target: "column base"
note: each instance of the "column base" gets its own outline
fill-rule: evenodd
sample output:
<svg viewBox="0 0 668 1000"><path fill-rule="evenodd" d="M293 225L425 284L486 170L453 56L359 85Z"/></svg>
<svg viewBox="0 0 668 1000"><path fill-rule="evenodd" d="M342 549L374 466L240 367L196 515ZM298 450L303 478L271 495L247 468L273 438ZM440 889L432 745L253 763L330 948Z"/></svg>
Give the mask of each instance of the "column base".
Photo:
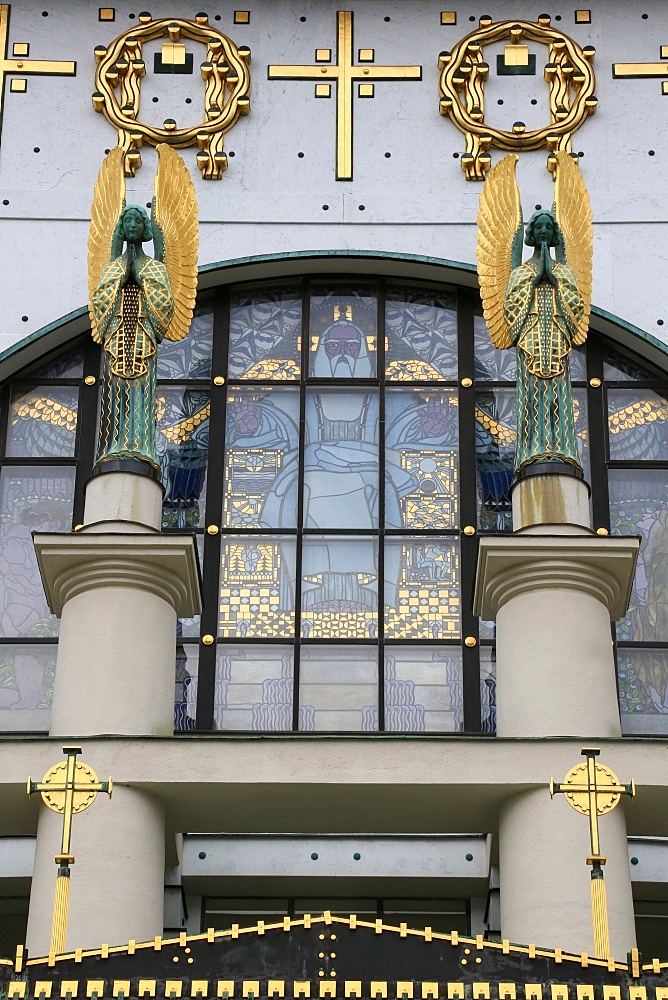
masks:
<svg viewBox="0 0 668 1000"><path fill-rule="evenodd" d="M513 530L543 533L592 534L589 505L590 488L579 475L565 473L565 465L554 463L542 463L527 467L522 476L516 480L511 489Z"/></svg>
<svg viewBox="0 0 668 1000"><path fill-rule="evenodd" d="M133 463L125 462L123 468L107 470L94 476L86 485L83 531L159 531L162 523L162 504L164 493L162 485L151 476L135 471L128 471L125 467ZM135 463L139 469L143 468L144 463Z"/></svg>

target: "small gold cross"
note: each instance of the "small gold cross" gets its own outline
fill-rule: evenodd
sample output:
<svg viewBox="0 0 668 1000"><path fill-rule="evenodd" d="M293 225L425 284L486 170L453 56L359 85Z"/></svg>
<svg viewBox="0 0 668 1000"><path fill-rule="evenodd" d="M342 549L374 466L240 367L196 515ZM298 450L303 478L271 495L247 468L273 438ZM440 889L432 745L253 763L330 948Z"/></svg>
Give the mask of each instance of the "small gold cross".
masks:
<svg viewBox="0 0 668 1000"><path fill-rule="evenodd" d="M337 11L337 62L330 63L330 49L316 49L317 65L269 65L268 70L268 79L298 79L319 81L316 85L316 96L329 96L332 80L337 86L336 133L336 180L353 180L353 150L352 145L353 123L353 86L355 81L361 81L360 91L362 96L371 97L373 92L369 89L371 80L422 80L422 66L382 66L370 65L373 49L360 50L360 61L367 63L362 66L353 64L353 13L349 11ZM320 60L325 53L328 57L327 64Z"/></svg>
<svg viewBox="0 0 668 1000"><path fill-rule="evenodd" d="M76 75L76 63L72 61L27 59L23 57L13 58L8 57L9 41L8 43L10 4L0 4L0 123L2 118L2 100L6 75L20 74L61 75L72 76ZM14 80L16 84L24 83L21 90L25 91L25 81ZM21 51L21 43L18 43L17 51Z"/></svg>

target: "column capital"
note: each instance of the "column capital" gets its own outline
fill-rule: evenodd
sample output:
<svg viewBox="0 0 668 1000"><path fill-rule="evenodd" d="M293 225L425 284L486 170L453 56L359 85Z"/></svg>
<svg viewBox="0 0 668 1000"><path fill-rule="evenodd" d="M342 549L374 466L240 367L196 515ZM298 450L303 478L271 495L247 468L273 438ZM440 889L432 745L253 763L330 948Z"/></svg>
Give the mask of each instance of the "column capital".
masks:
<svg viewBox="0 0 668 1000"><path fill-rule="evenodd" d="M89 590L112 587L139 590L159 597L169 603L180 617L191 617L201 612L201 583L195 541L193 536L141 533L83 533L66 534L34 533L33 538L49 609L60 618L64 606L69 600Z"/></svg>
<svg viewBox="0 0 668 1000"><path fill-rule="evenodd" d="M562 589L577 591L595 598L606 607L612 621L622 617L627 610L640 542L638 537L616 537L571 535L513 535L480 537L474 596L474 613L488 620L495 619L500 608L516 597L532 591Z"/></svg>

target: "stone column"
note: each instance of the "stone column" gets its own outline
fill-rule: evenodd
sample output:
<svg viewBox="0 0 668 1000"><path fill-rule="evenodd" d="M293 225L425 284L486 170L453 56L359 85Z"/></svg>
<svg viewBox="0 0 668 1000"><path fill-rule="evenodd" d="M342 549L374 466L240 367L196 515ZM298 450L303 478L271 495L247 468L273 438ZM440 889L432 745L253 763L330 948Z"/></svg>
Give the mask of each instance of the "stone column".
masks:
<svg viewBox="0 0 668 1000"><path fill-rule="evenodd" d="M496 619L497 651L497 736L523 738L575 737L592 746L598 739L621 737L610 623L626 612L639 544L638 539L599 536L589 528L588 489L580 479L543 468L543 473L520 480L513 488L513 535L481 538L473 609L484 619ZM545 787L516 795L504 804L500 817L499 834L502 936L511 940L592 953L593 947L588 871L588 822L561 803L551 803L548 791L549 774L545 774ZM636 944L623 808L619 807L602 828L603 850L609 859L605 871L613 953L621 957ZM564 766L562 754L554 760L554 779L561 782L567 770L579 762L577 757Z"/></svg>
<svg viewBox="0 0 668 1000"><path fill-rule="evenodd" d="M200 582L195 544L193 537L161 534L162 487L152 478L126 471L112 471L96 477L88 484L83 529L69 534L35 534L35 548L50 609L62 619L49 734L68 740L107 734L121 736L170 735L173 731L176 631L177 616L193 616L201 610ZM89 947L151 938L162 931L165 826L162 805L143 792L128 786L116 789L110 803L100 801L74 821L72 888L68 942L70 947ZM48 951L55 865L53 859L60 845L59 817L41 807L29 918L28 944L34 955ZM84 742L82 759L102 775L102 761L86 759Z"/></svg>

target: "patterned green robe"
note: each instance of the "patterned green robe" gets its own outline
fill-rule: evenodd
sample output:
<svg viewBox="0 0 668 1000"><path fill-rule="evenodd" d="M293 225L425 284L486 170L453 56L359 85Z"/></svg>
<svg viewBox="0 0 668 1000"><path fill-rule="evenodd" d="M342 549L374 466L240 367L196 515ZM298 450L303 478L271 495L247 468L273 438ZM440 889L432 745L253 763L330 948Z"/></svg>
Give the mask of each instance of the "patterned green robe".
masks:
<svg viewBox="0 0 668 1000"><path fill-rule="evenodd" d="M537 286L531 285L538 265L530 259L511 272L506 291L504 313L513 342L517 347L517 440L515 466L516 473L530 463L549 461L568 463L581 470L575 435L573 404L568 359L573 337L584 310L583 298L577 286L574 272L568 265L553 262L552 269L558 281L558 288L546 281Z"/></svg>
<svg viewBox="0 0 668 1000"><path fill-rule="evenodd" d="M159 465L155 448L157 410L156 401L156 351L173 317L174 305L166 266L153 258L147 257L139 264L140 286L131 281L122 289L120 283L127 270L127 252L106 265L92 299L94 316L104 349L102 393L96 465L114 459L131 459L147 461L158 471Z"/></svg>

